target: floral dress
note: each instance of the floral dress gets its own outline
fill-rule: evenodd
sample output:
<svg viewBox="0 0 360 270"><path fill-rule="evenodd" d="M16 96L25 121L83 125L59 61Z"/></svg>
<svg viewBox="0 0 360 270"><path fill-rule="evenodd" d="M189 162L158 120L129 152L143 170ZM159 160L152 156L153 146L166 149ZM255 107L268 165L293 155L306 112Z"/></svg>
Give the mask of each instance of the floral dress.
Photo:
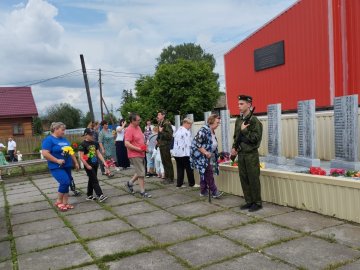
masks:
<svg viewBox="0 0 360 270"><path fill-rule="evenodd" d="M8 163L6 160L6 159L2 151L0 151L0 166L3 165L7 165Z"/></svg>
<svg viewBox="0 0 360 270"><path fill-rule="evenodd" d="M218 148L212 151L213 144L212 133L209 126L205 125L200 129L192 141L190 152L190 161L191 167L199 171L200 175L203 179L205 171L208 166L210 161L213 168L214 174L219 175L219 168L217 160L218 160ZM202 147L213 155L208 160L198 149Z"/></svg>
<svg viewBox="0 0 360 270"><path fill-rule="evenodd" d="M116 152L114 136L111 130L109 128L106 132L104 129L99 132L99 140L98 142L103 144L105 151L104 159L111 159L117 160L116 157Z"/></svg>

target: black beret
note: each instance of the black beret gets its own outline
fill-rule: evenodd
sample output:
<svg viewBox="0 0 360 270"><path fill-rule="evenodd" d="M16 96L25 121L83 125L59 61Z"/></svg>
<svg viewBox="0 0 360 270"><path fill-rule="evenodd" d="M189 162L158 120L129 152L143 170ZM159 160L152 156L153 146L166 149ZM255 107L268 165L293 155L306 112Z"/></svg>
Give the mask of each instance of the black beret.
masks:
<svg viewBox="0 0 360 270"><path fill-rule="evenodd" d="M166 111L165 110L161 110L161 109L157 111L157 113L161 113L162 115L166 115Z"/></svg>
<svg viewBox="0 0 360 270"><path fill-rule="evenodd" d="M251 96L245 95L239 95L238 99L241 100L248 101L246 102L252 103L252 99L253 100Z"/></svg>

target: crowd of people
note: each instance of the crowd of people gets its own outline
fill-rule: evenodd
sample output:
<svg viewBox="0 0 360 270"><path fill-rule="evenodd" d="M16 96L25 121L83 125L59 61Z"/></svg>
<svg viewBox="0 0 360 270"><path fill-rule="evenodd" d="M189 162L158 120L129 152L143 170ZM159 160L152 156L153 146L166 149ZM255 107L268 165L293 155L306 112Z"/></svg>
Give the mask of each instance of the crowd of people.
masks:
<svg viewBox="0 0 360 270"><path fill-rule="evenodd" d="M135 172L132 178L126 182L125 187L129 193L135 194L134 185L137 181L140 189L139 195L144 198L151 198L151 194L145 190L145 179L154 176L160 177L163 185L175 184L172 157L175 159L177 172L176 187L180 188L184 187L184 176L186 171L189 187L200 187L200 196L208 196L214 198L219 198L224 194L217 188L214 178L214 174L219 174L218 155L218 142L215 132L220 123L220 117L216 114L210 115L207 120L207 124L202 127L193 138L190 131L193 123L191 119L187 118L183 119L182 124L175 132L164 111L159 111L157 115L157 124L153 126L151 120L146 121L144 130L140 128L141 118L139 114L133 112L129 116L129 124L123 118L114 130L110 130L107 122L91 122L84 132L84 140L79 147L80 159L83 164L88 177L87 200L98 200L103 203L107 198L103 193L99 183L97 170L100 165L102 175L113 176L106 161L110 159L114 161L117 170L129 168L131 164ZM240 208L256 211L262 208L261 201L259 175L260 171L258 150L262 135L262 126L258 119L250 113L252 98L248 96L239 96L239 107L241 115L236 122L233 148L231 154L239 158L239 173L246 203ZM43 155L48 161L50 172L59 183L57 205L62 212L74 208L68 202L69 188L73 182L71 174L71 167L80 168L73 151L68 153L63 151L71 144L63 137L66 127L62 122L51 124L51 135L44 139L42 146ZM194 169L198 170L200 177L200 185L195 184Z"/></svg>

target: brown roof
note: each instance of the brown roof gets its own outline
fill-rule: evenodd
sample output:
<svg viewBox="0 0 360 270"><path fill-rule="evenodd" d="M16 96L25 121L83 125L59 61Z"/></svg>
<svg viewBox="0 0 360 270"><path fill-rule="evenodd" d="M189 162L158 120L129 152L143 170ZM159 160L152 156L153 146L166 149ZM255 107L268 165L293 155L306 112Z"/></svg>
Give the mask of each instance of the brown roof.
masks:
<svg viewBox="0 0 360 270"><path fill-rule="evenodd" d="M0 87L0 118L9 118L30 117L37 116L38 114L34 99L32 94L31 87Z"/></svg>

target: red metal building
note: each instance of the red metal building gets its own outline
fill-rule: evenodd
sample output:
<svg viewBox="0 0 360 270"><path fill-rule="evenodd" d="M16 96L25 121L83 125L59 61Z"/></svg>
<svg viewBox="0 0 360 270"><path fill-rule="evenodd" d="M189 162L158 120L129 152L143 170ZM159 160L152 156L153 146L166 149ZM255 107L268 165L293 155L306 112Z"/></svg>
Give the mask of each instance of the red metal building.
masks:
<svg viewBox="0 0 360 270"><path fill-rule="evenodd" d="M253 96L257 112L267 112L267 104L282 103L282 110L296 110L298 100L316 99L316 107L327 107L332 106L334 97L353 94L360 94L360 0L301 0L248 37L225 54L225 71L227 102L231 115L238 115L237 96L241 94L248 94Z"/></svg>

